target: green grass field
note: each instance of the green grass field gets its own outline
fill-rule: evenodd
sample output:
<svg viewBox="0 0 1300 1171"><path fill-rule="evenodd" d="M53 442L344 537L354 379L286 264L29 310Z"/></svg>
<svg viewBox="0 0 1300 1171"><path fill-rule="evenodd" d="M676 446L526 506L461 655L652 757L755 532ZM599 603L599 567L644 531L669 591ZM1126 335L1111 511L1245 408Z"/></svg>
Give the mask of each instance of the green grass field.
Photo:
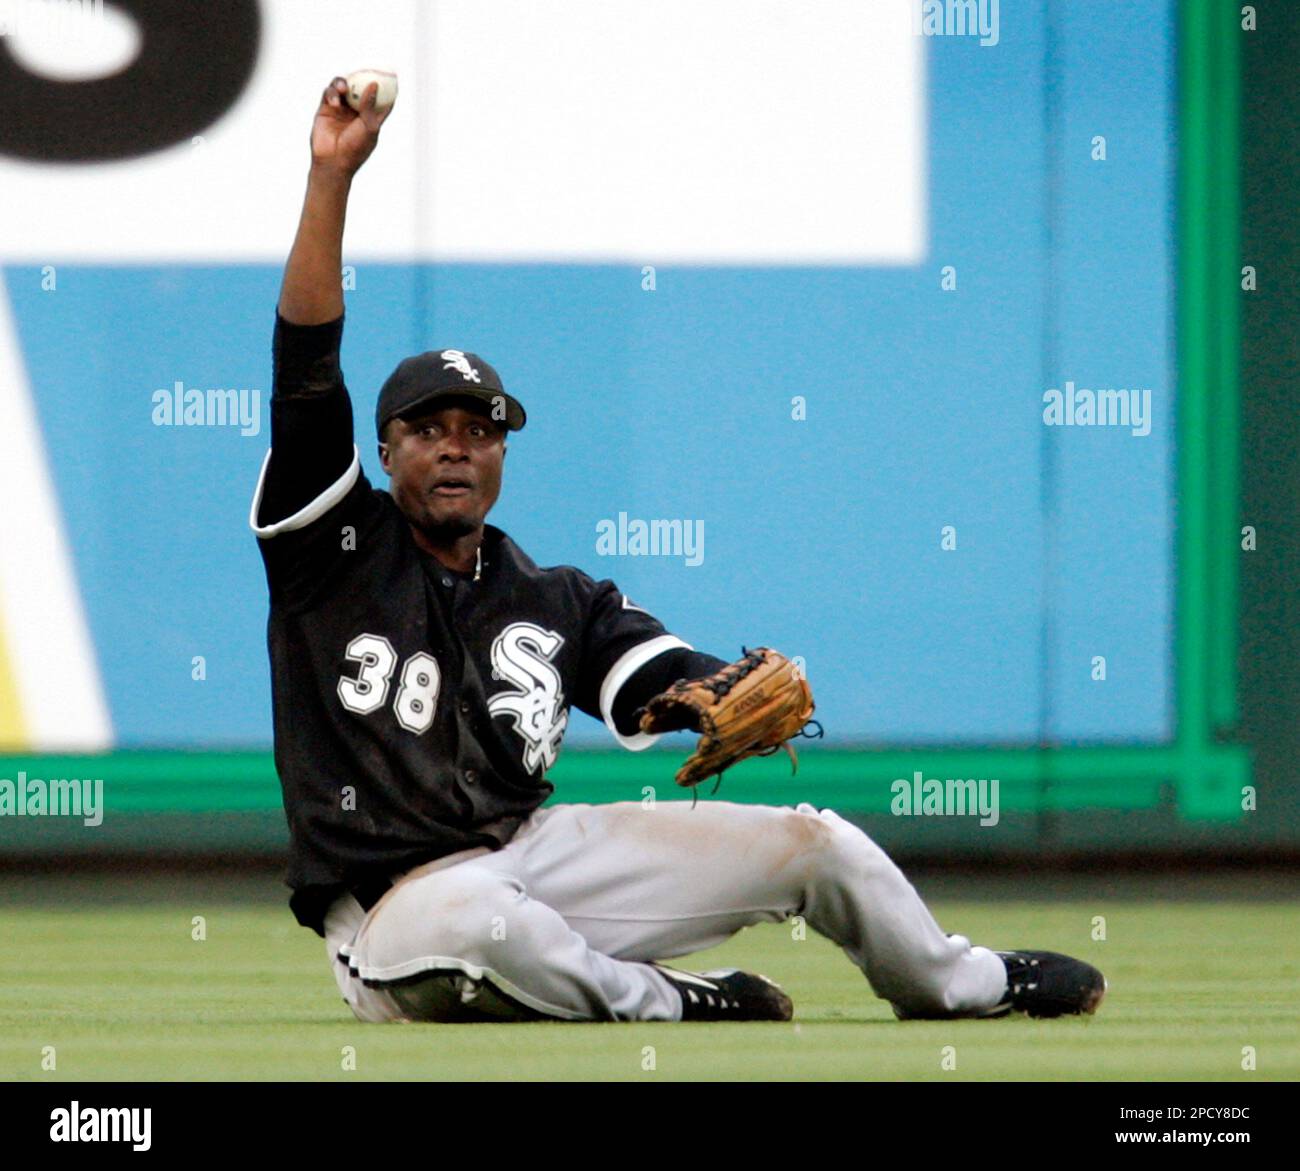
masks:
<svg viewBox="0 0 1300 1171"><path fill-rule="evenodd" d="M1094 1019L898 1023L839 951L816 935L794 939L789 925L757 927L678 966L739 965L782 981L797 1005L792 1023L727 1025L677 1024L362 1025L353 1020L328 974L322 940L294 924L274 874L60 877L6 874L0 924L6 955L0 978L0 1076L6 1080L653 1079L1290 1080L1300 1078L1300 878L1246 872L1212 879L1064 877L1033 883L1011 877L972 880L942 875L915 879L944 927L995 947L1028 946L1073 952L1101 966L1111 983L1107 1001ZM206 941L192 940L192 917L206 919ZM1092 939L1094 916L1105 916L1106 940ZM42 1070L43 1048L54 1046L57 1069ZM1244 1046L1255 1048L1257 1069L1242 1069ZM946 1046L955 1047L956 1069L941 1068ZM355 1048L355 1072L342 1067L346 1046Z"/></svg>

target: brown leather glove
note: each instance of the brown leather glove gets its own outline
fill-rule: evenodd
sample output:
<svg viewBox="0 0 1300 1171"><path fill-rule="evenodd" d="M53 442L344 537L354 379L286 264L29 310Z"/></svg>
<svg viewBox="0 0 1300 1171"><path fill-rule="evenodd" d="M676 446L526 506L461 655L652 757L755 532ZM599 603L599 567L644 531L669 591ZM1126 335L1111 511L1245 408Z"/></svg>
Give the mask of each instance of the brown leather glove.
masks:
<svg viewBox="0 0 1300 1171"><path fill-rule="evenodd" d="M701 740L676 775L677 784L690 787L753 755L768 755L784 745L797 769L797 759L788 739L801 733L815 708L810 688L795 664L772 648L760 647L753 650L744 649L744 657L712 675L694 680L679 680L640 710L640 730L652 734L687 729L701 732Z"/></svg>

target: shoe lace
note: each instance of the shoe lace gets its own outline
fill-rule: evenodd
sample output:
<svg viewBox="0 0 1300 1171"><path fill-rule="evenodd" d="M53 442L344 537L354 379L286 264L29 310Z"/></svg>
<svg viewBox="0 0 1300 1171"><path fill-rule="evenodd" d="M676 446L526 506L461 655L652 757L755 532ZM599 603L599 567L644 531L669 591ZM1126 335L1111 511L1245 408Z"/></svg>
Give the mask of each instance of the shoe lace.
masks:
<svg viewBox="0 0 1300 1171"><path fill-rule="evenodd" d="M1037 990L1040 964L1038 959L1014 954L1003 956L1007 969L1007 984L1011 996L1019 996L1022 992Z"/></svg>

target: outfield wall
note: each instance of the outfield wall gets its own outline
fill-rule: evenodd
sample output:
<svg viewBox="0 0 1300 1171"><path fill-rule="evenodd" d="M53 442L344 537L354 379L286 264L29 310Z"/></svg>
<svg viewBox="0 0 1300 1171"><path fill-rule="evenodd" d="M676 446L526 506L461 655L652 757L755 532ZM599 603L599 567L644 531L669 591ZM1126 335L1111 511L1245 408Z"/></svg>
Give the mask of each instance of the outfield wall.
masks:
<svg viewBox="0 0 1300 1171"><path fill-rule="evenodd" d="M1254 841L1259 833L1239 807L1252 756L1235 744L1235 572L1221 551L1235 530L1234 344L1223 281L1238 261L1216 179L1235 172L1235 23L1207 2L1127 11L1042 2L1003 9L996 45L957 35L921 37L854 4L828 4L814 34L794 38L781 5L749 5L743 54L728 23L675 4L599 69L527 70L467 3L393 4L372 29L328 24L329 3L262 9L243 89L161 149L119 160L50 165L0 158L0 175L19 209L0 237L6 307L0 316L11 477L42 505L6 519L0 618L1 776L96 770L126 837L151 842L145 817L249 827L247 841L274 842L277 828L260 566L243 520L264 448L270 314L302 184L301 138L311 96L339 60L379 54L404 77L399 109L356 191L349 230L346 368L369 467L365 425L379 381L409 351L448 343L488 355L529 410L494 518L542 563L572 563L611 578L694 645L722 654L761 638L805 659L828 740L807 750L796 786L757 763L725 791L738 800L809 800L883 814L899 776L997 776L1007 825L1037 844L1121 840ZM602 728L578 715L555 778L565 800L613 800L667 784L669 758L606 753ZM599 555L596 525L619 516L684 519L702 527L704 559ZM1043 394L1069 386L1149 389L1149 418L1126 427L1045 426ZM241 427L160 426L157 395L177 386L260 391L259 414ZM572 7L574 28L553 30L553 53L591 63L615 31ZM489 46L515 84L464 97L463 70ZM59 835L0 820L0 849L55 848ZM668 94L684 93L712 115L659 134ZM775 97L754 82L775 52L789 78Z"/></svg>

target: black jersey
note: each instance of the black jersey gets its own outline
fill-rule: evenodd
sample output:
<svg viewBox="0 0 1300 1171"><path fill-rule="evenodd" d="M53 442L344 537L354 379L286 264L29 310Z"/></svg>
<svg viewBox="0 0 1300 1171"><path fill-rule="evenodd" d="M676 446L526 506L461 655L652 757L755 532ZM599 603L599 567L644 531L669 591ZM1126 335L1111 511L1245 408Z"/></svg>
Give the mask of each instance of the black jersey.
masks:
<svg viewBox="0 0 1300 1171"><path fill-rule="evenodd" d="M623 745L642 748L653 738L619 730L614 704L635 674L644 699L666 681L646 666L653 660L671 665L668 678L688 662L701 674L722 662L709 656L680 657L691 649L608 580L598 581L574 567L539 568L503 531L486 524L476 572L454 573L416 545L409 525L390 494L370 486L355 449L345 472L289 515L276 516L263 500L269 467L289 438L284 410L278 420L273 396L272 447L259 480L251 515L271 591L268 633L272 678L275 754L292 841L288 879L298 920L320 933L325 908L340 892L471 846L502 846L554 789L545 776L557 758L573 705L604 721ZM346 393L319 356L303 367L325 372L318 416L337 428L340 412L327 405L331 394ZM294 327L277 328L277 379L282 375L278 346Z"/></svg>

